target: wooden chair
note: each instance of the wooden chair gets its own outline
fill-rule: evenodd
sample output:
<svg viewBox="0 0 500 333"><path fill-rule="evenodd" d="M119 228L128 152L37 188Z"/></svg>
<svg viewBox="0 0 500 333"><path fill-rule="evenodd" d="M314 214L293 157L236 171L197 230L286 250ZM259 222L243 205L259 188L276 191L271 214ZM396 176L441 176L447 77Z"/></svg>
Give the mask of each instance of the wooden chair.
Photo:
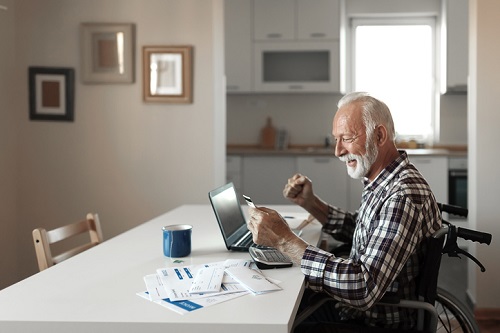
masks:
<svg viewBox="0 0 500 333"><path fill-rule="evenodd" d="M103 238L99 219L97 214L88 213L85 220L67 225L48 231L43 228L34 229L32 233L39 269L41 271L88 249L102 242ZM88 232L90 237L90 241L84 244L65 251L57 255L53 256L51 250L51 245L66 239L82 234Z"/></svg>

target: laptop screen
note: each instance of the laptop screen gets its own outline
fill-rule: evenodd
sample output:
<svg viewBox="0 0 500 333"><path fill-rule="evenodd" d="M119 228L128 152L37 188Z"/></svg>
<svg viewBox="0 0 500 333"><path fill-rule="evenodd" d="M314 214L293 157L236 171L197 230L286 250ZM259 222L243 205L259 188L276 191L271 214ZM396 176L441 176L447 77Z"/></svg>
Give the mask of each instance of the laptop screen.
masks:
<svg viewBox="0 0 500 333"><path fill-rule="evenodd" d="M242 211L240 203L233 185L231 182L227 184L209 192L209 197L225 241L227 246L231 245L247 232L246 222Z"/></svg>

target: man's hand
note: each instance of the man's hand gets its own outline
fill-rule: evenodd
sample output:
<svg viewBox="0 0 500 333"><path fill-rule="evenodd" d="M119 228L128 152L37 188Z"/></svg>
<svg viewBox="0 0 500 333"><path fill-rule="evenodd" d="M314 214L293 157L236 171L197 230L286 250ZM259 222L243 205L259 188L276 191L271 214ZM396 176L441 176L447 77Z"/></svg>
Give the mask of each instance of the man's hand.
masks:
<svg viewBox="0 0 500 333"><path fill-rule="evenodd" d="M311 180L307 177L300 174L296 174L289 179L283 191L283 195L291 201L307 210L311 207L314 201L315 196L313 192Z"/></svg>
<svg viewBox="0 0 500 333"><path fill-rule="evenodd" d="M249 208L249 212L250 218L248 224L248 229L252 232L254 243L261 245L273 247L278 247L280 243L286 242L286 239L294 236L293 232L280 214L273 210L265 207L260 207L258 208Z"/></svg>
<svg viewBox="0 0 500 333"><path fill-rule="evenodd" d="M290 228L282 216L274 210L264 207L253 208L249 207L249 212L250 218L247 224L249 229L252 233L254 243L265 246L274 247L291 258L293 262L299 265L308 243L303 241L300 237L296 236Z"/></svg>

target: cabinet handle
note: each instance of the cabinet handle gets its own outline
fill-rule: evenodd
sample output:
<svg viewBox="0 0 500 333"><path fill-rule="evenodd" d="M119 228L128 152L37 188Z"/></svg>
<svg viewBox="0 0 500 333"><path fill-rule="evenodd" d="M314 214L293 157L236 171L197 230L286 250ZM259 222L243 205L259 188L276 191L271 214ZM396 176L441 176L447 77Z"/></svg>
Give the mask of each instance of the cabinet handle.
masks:
<svg viewBox="0 0 500 333"><path fill-rule="evenodd" d="M301 85L289 85L289 89L296 90L302 90L303 88L303 86Z"/></svg>
<svg viewBox="0 0 500 333"><path fill-rule="evenodd" d="M325 38L326 36L326 34L325 33L321 33L317 32L319 33L312 33L311 32L310 37L315 38Z"/></svg>
<svg viewBox="0 0 500 333"><path fill-rule="evenodd" d="M239 86L235 85L228 85L226 88L226 90L230 90L232 91L239 90Z"/></svg>
<svg viewBox="0 0 500 333"><path fill-rule="evenodd" d="M268 39L269 38L282 38L282 34L280 33L270 33L266 35Z"/></svg>

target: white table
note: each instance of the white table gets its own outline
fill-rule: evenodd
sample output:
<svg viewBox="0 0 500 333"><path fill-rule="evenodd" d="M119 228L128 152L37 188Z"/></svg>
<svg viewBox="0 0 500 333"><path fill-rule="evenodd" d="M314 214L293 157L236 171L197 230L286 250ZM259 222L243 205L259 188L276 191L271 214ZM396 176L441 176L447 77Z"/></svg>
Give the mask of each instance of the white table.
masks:
<svg viewBox="0 0 500 333"><path fill-rule="evenodd" d="M0 332L71 332L75 333L82 332L199 332L242 333L289 332L304 288L304 279L299 267L263 271L265 275L280 280L283 290L258 296L247 295L183 315L174 312L159 305L139 297L136 293L145 290L143 276L155 273L157 268L214 262L232 258L249 258L248 253L231 252L226 250L212 210L209 205L186 205L173 210L107 241L102 244L83 253L0 291ZM162 255L162 225L185 223L193 224L192 253L182 264L173 263L171 259ZM320 224L316 222L305 228L302 237L311 244L317 244L320 237ZM305 214L298 206L273 206L283 213Z"/></svg>

